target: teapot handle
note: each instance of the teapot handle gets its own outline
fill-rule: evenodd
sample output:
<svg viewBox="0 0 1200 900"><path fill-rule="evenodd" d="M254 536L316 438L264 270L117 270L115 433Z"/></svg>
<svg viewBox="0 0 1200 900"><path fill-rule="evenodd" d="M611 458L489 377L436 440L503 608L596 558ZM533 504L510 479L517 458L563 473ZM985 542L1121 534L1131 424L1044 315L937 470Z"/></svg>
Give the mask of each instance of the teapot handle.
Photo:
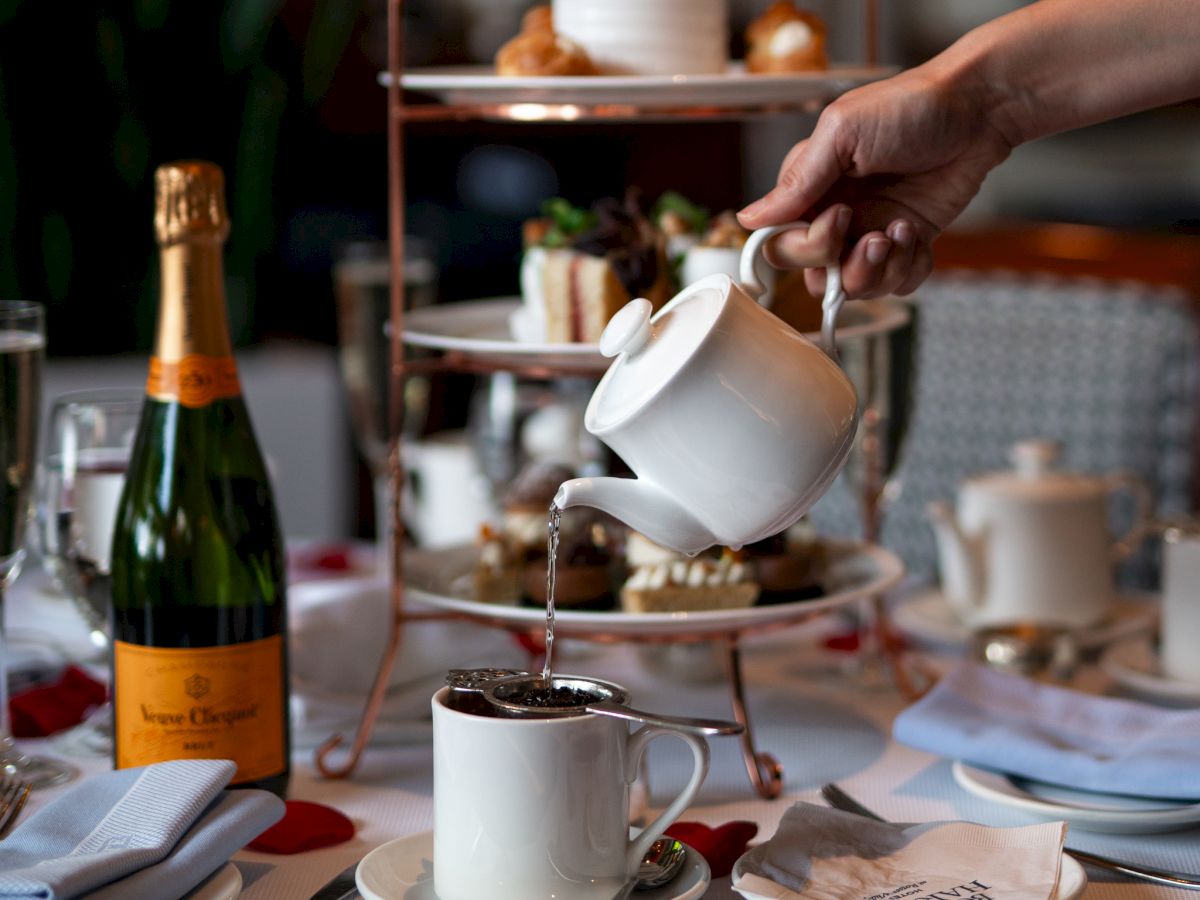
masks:
<svg viewBox="0 0 1200 900"><path fill-rule="evenodd" d="M1149 488L1141 480L1130 474L1118 473L1104 477L1106 489L1110 495L1124 491L1131 496L1134 504L1134 512L1133 521L1126 533L1115 540L1112 546L1113 559L1117 561L1124 560L1135 552L1152 529L1153 500Z"/></svg>
<svg viewBox="0 0 1200 900"><path fill-rule="evenodd" d="M752 231L742 251L739 262L739 275L742 286L750 296L765 306L766 289L755 271L755 265L766 242L783 231L810 227L808 222L796 221ZM838 358L835 333L837 317L846 298L842 285L839 264L835 263L826 268L826 289L822 304L821 349L835 362Z"/></svg>

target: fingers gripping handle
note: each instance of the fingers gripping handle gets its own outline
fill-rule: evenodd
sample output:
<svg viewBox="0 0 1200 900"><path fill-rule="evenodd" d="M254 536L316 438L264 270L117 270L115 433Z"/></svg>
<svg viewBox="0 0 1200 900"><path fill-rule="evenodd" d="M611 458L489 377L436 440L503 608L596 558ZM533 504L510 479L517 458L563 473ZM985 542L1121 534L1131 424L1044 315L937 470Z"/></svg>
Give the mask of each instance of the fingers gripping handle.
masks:
<svg viewBox="0 0 1200 900"><path fill-rule="evenodd" d="M750 296L762 303L766 290L756 271L756 263L767 241L784 231L810 227L808 222L797 221L759 229L751 233L742 251L739 263L739 277L743 287ZM822 306L821 347L828 356L837 360L836 335L836 321L846 297L843 289L839 264L835 263L826 268L826 288Z"/></svg>

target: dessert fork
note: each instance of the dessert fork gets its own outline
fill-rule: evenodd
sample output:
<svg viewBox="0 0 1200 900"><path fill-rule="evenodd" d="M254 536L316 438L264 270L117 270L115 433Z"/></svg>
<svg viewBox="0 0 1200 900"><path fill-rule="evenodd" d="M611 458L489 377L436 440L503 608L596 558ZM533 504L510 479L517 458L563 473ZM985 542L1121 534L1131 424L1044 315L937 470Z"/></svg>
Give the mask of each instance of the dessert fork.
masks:
<svg viewBox="0 0 1200 900"><path fill-rule="evenodd" d="M0 839L6 836L11 827L16 821L28 798L31 789L30 785L16 778L0 775Z"/></svg>
<svg viewBox="0 0 1200 900"><path fill-rule="evenodd" d="M1173 872L1127 863L1069 848L1064 848L1064 852L1082 863L1124 874L1130 877L1189 890L1200 890L1200 875ZM887 821L855 800L834 784L825 784L820 791L821 795L834 808L853 813L881 822Z"/></svg>

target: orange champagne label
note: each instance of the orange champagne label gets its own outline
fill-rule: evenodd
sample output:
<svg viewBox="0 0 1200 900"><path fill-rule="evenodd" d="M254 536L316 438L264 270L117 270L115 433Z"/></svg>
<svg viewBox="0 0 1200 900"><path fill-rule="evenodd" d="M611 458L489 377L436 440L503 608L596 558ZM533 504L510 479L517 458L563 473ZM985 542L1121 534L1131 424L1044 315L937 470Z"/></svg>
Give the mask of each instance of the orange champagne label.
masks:
<svg viewBox="0 0 1200 900"><path fill-rule="evenodd" d="M146 390L148 396L155 399L177 401L186 407L197 408L206 406L218 399L241 395L241 390L235 360L230 357L217 357L198 354L190 354L177 361L167 361L157 356L151 358Z"/></svg>
<svg viewBox="0 0 1200 900"><path fill-rule="evenodd" d="M226 646L199 648L156 648L114 641L116 768L127 768L176 759L220 758L233 760L237 766L234 782L252 781L279 774L285 769L283 643L280 636Z"/></svg>

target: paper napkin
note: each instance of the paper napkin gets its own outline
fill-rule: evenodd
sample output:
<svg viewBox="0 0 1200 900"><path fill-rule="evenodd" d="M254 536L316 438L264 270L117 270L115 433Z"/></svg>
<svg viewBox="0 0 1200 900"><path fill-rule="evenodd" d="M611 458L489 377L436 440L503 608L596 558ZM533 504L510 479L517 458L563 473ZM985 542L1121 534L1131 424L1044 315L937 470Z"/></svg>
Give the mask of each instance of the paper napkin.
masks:
<svg viewBox="0 0 1200 900"><path fill-rule="evenodd" d="M227 862L233 854L283 815L284 802L264 790L223 790L237 768L228 760L180 760L91 776L31 815L0 844L0 900L69 900L87 893L89 900L173 900L183 895Z"/></svg>
<svg viewBox="0 0 1200 900"><path fill-rule="evenodd" d="M1135 701L1094 695L1037 682L972 663L959 666L942 678L926 696L896 717L893 729L895 740L919 749L1012 774L1082 790L1181 800L1200 799L1200 710L1166 709Z"/></svg>
<svg viewBox="0 0 1200 900"><path fill-rule="evenodd" d="M1056 894L1066 826L1061 821L1017 828L993 828L965 822L939 822L917 825L879 823L854 814L799 802L786 812L774 837L747 852L735 866L733 888L749 900L942 900L954 897L969 900L1047 900Z"/></svg>

